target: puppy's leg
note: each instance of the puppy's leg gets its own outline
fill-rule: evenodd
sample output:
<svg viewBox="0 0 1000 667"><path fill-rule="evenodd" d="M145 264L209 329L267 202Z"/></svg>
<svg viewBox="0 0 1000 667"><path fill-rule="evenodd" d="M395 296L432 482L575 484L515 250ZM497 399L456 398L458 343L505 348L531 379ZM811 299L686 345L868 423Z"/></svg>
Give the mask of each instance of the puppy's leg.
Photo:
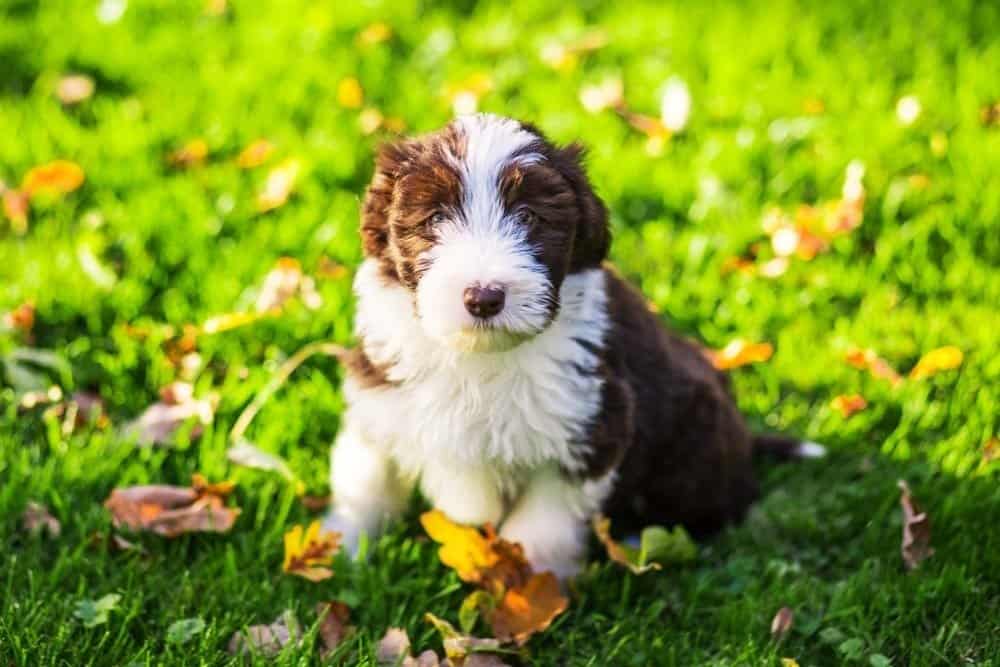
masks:
<svg viewBox="0 0 1000 667"><path fill-rule="evenodd" d="M556 469L547 467L537 471L501 528L500 535L507 540L520 543L525 550L525 554L536 572L552 571L562 580L573 576L579 572L583 560L590 516L599 510L613 483L613 472L597 480L580 481L568 478Z"/></svg>
<svg viewBox="0 0 1000 667"><path fill-rule="evenodd" d="M421 490L435 508L441 510L453 521L464 524L479 525L490 522L496 525L502 517L503 509L503 498L494 475L488 469L479 467L461 468L431 464L426 466L421 473Z"/></svg>
<svg viewBox="0 0 1000 667"><path fill-rule="evenodd" d="M324 529L341 532L344 549L356 555L360 535L364 533L373 538L377 536L387 520L399 514L405 507L411 486L401 480L397 472L396 465L389 456L367 442L357 428L348 423L337 437L331 452L331 484L334 501L324 523Z"/></svg>

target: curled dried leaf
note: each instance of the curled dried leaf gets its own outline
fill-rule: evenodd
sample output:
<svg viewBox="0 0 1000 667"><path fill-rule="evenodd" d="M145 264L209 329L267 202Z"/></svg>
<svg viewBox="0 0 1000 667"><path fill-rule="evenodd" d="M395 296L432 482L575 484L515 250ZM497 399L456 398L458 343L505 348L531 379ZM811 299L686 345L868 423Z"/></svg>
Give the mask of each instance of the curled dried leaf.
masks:
<svg viewBox="0 0 1000 667"><path fill-rule="evenodd" d="M32 534L36 534L47 533L48 537L57 538L61 533L61 524L49 511L45 505L33 501L29 501L22 515L22 524L25 531Z"/></svg>
<svg viewBox="0 0 1000 667"><path fill-rule="evenodd" d="M512 641L522 646L531 636L546 629L558 615L568 607L568 598L562 595L556 576L551 571L533 575L523 587L507 590L491 617L490 621L495 635L500 641Z"/></svg>
<svg viewBox="0 0 1000 667"><path fill-rule="evenodd" d="M333 601L324 603L319 603L316 607L316 611L321 620L319 625L318 634L323 646L320 657L325 658L335 650L353 629L349 624L350 614L350 608L344 603L340 601Z"/></svg>
<svg viewBox="0 0 1000 667"><path fill-rule="evenodd" d="M772 621L770 630L772 638L779 640L783 639L790 631L794 622L794 613L792 609L786 606L781 608L775 615Z"/></svg>
<svg viewBox="0 0 1000 667"><path fill-rule="evenodd" d="M334 573L330 567L334 555L340 550L340 535L335 532L322 531L320 521L314 521L305 529L301 526L296 526L284 534L285 553L282 571L316 582L332 577Z"/></svg>
<svg viewBox="0 0 1000 667"><path fill-rule="evenodd" d="M439 550L439 557L442 563L455 570L461 580L475 583L481 580L483 571L496 564L500 558L492 548L489 540L475 528L454 523L440 510L432 510L421 515L420 520L423 527L431 538L442 545Z"/></svg>
<svg viewBox="0 0 1000 667"><path fill-rule="evenodd" d="M191 532L229 532L239 514L240 509L225 506L220 495L206 492L206 488L218 488L220 485L206 485L199 491L194 488L164 485L146 485L114 489L105 503L105 507L111 512L114 525L127 527L133 530L152 532L169 538Z"/></svg>
<svg viewBox="0 0 1000 667"><path fill-rule="evenodd" d="M376 650L376 659L380 665L396 665L401 663L404 658L409 657L411 644L407 633L404 629L398 628L389 628L384 635L379 641Z"/></svg>
<svg viewBox="0 0 1000 667"><path fill-rule="evenodd" d="M270 625L255 625L233 634L228 645L228 651L230 655L243 655L258 654L269 657L278 656L289 644L296 644L301 640L302 632L297 620L291 611L286 611Z"/></svg>
<svg viewBox="0 0 1000 667"><path fill-rule="evenodd" d="M197 420L197 425L191 436L199 435L202 427L211 423L214 417L215 407L218 397L213 394L199 400L193 397L193 388L190 384L182 382L174 382L161 390L161 400L149 406L139 417L125 425L124 430L127 437L134 438L139 445L166 444L172 435L184 424L190 420Z"/></svg>

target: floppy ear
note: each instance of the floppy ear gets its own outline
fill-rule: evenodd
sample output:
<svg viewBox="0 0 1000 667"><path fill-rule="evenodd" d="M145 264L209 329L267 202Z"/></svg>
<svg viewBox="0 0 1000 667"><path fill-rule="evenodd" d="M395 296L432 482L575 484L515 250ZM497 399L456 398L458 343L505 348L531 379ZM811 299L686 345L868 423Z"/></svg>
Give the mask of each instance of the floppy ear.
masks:
<svg viewBox="0 0 1000 667"><path fill-rule="evenodd" d="M580 213L570 264L570 272L598 266L607 256L610 244L610 234L606 207L591 186L582 165L585 150L580 144L574 143L557 150L553 163L566 179L575 193Z"/></svg>
<svg viewBox="0 0 1000 667"><path fill-rule="evenodd" d="M391 265L387 253L389 234L389 216L396 182L402 167L409 158L411 146L405 141L384 144L379 148L375 161L375 169L372 180L366 192L361 210L361 234L363 250L366 256L378 258Z"/></svg>

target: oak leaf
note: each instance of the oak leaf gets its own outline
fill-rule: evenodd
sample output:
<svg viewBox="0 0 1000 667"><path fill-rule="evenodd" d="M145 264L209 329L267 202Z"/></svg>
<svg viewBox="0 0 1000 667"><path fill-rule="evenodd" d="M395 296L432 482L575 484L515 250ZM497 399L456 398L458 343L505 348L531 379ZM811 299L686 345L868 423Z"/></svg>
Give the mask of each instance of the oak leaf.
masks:
<svg viewBox="0 0 1000 667"><path fill-rule="evenodd" d="M284 572L296 575L314 582L318 582L332 577L334 573L330 566L334 557L340 548L340 533L323 531L319 521L314 521L305 529L301 526L295 526L284 535L284 560L282 568Z"/></svg>

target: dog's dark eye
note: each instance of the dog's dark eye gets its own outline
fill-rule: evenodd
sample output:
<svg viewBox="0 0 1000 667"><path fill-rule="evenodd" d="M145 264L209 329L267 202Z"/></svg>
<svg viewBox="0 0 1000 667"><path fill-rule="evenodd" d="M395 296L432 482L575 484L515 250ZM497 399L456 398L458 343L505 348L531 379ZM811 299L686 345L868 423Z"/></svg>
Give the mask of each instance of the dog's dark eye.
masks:
<svg viewBox="0 0 1000 667"><path fill-rule="evenodd" d="M431 216L427 219L427 223L431 225L437 225L447 221L448 217L445 213L441 212L436 212Z"/></svg>
<svg viewBox="0 0 1000 667"><path fill-rule="evenodd" d="M537 215L533 211L527 210L522 213L521 218L522 223L529 232L533 230L538 224L540 220Z"/></svg>

